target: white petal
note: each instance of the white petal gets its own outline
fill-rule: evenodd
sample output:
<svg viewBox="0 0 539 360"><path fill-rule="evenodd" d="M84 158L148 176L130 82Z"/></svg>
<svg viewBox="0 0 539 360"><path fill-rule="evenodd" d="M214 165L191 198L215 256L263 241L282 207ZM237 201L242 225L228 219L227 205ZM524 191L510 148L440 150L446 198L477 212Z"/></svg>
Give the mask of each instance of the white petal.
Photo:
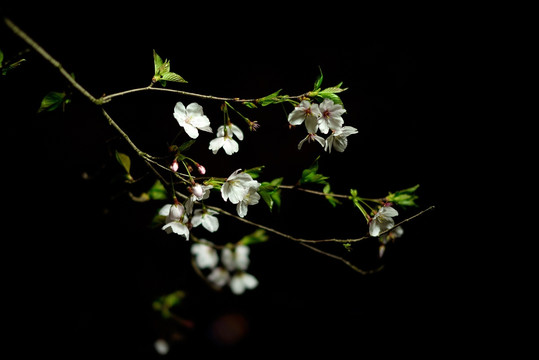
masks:
<svg viewBox="0 0 539 360"><path fill-rule="evenodd" d="M308 133L313 134L317 132L318 128L318 118L314 116L310 115L311 116L307 116L305 120L305 125Z"/></svg>
<svg viewBox="0 0 539 360"><path fill-rule="evenodd" d="M375 237L379 235L381 231L380 232L380 227L378 222L374 220L370 220L372 221L369 224L369 233L370 235Z"/></svg>
<svg viewBox="0 0 539 360"><path fill-rule="evenodd" d="M246 288L249 289L253 289L258 286L259 283L257 279L252 275L247 273L243 273L242 276L243 283Z"/></svg>
<svg viewBox="0 0 539 360"><path fill-rule="evenodd" d="M185 123L183 126L184 129L190 138L195 139L199 136L198 130L192 125L188 123Z"/></svg>
<svg viewBox="0 0 539 360"><path fill-rule="evenodd" d="M320 136L317 135L313 138L323 147L325 147L325 143L326 143L325 139Z"/></svg>
<svg viewBox="0 0 539 360"><path fill-rule="evenodd" d="M169 212L170 214L170 209L172 205L170 204L166 204L168 205L164 205L159 211L159 215L164 216L168 216Z"/></svg>
<svg viewBox="0 0 539 360"><path fill-rule="evenodd" d="M379 213L383 214L384 216L393 217L398 216L398 211L393 208L389 206L383 206L379 211Z"/></svg>
<svg viewBox="0 0 539 360"><path fill-rule="evenodd" d="M211 232L214 232L218 230L219 226L219 221L217 217L207 214L206 214L203 219L203 220L202 224L205 229Z"/></svg>
<svg viewBox="0 0 539 360"><path fill-rule="evenodd" d="M245 286L242 277L243 276L239 274L235 274L231 279L229 285L231 289L234 294L238 295L242 294L245 290Z"/></svg>
<svg viewBox="0 0 539 360"><path fill-rule="evenodd" d="M237 210L238 216L240 216L242 218L246 216L248 211L248 207L246 203L242 201L240 201L237 205Z"/></svg>
<svg viewBox="0 0 539 360"><path fill-rule="evenodd" d="M303 144L309 137L309 134L308 136L304 138L304 139L299 142L298 146L298 150L300 150L302 148Z"/></svg>
<svg viewBox="0 0 539 360"><path fill-rule="evenodd" d="M175 118L176 116L184 118L187 117L187 112L185 107L183 103L181 102L177 102L174 109L174 114Z"/></svg>
<svg viewBox="0 0 539 360"><path fill-rule="evenodd" d="M200 115L202 116L196 116L192 117L190 121L192 125L200 129L202 128L209 127L210 123L209 119L204 115Z"/></svg>
<svg viewBox="0 0 539 360"><path fill-rule="evenodd" d="M239 151L239 147L238 143L234 140L230 138L225 138L224 145L223 143L223 148L226 153L226 154L231 155Z"/></svg>
<svg viewBox="0 0 539 360"><path fill-rule="evenodd" d="M224 142L224 138L222 137L218 137L210 141L209 148L211 151L212 149L213 154L216 154L221 147L223 146Z"/></svg>
<svg viewBox="0 0 539 360"><path fill-rule="evenodd" d="M186 110L190 117L194 117L203 115L203 110L202 106L197 103L190 103L186 108Z"/></svg>

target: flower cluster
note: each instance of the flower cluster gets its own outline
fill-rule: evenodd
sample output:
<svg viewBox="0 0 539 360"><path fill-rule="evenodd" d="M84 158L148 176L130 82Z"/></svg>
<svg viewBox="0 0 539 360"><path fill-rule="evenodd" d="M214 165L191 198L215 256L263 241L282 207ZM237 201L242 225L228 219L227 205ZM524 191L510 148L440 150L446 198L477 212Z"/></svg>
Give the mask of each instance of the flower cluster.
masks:
<svg viewBox="0 0 539 360"><path fill-rule="evenodd" d="M233 248L226 247L221 250L221 264L219 267L219 256L216 249L203 243L207 240L201 239L201 242L193 244L191 248L191 252L195 259L196 266L200 269L211 269L207 279L210 283L219 288L221 288L228 284L233 293L239 295L245 292L246 289L254 289L258 284L258 280L252 275L246 272L250 262L249 256L250 248L244 245L239 245Z"/></svg>
<svg viewBox="0 0 539 360"><path fill-rule="evenodd" d="M358 132L356 128L349 126L344 126L344 121L342 116L346 111L341 104L335 104L331 99L325 99L321 104L313 103L306 100L301 101L288 116L288 121L290 125L296 126L305 123L308 134L298 145L298 149L301 149L305 141L316 141L327 151L331 153L332 148L342 153L346 149L348 142L347 137ZM325 139L317 134L318 130L323 134L327 134L332 133Z"/></svg>

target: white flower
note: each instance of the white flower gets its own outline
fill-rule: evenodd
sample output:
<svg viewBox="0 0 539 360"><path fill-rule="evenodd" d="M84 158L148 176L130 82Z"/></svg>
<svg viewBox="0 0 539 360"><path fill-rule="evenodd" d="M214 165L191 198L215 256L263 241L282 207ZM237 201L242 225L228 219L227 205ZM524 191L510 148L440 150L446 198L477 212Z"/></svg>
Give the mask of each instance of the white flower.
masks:
<svg viewBox="0 0 539 360"><path fill-rule="evenodd" d="M199 201L208 199L210 194L209 190L214 187L211 185L203 185L196 183L192 187L188 187L191 194L185 203L185 209L188 214L192 214L193 210L193 205L195 201Z"/></svg>
<svg viewBox="0 0 539 360"><path fill-rule="evenodd" d="M245 270L248 268L250 261L249 257L250 249L248 246L242 245L238 245L233 251L229 248L224 248L221 253L221 257L222 261L225 266L229 271L240 270Z"/></svg>
<svg viewBox="0 0 539 360"><path fill-rule="evenodd" d="M392 217L398 216L398 212L393 208L389 206L383 206L374 216L369 225L369 234L372 236L378 236L380 233L392 228L394 225L394 221Z"/></svg>
<svg viewBox="0 0 539 360"><path fill-rule="evenodd" d="M162 230L166 230L167 234L174 233L183 236L188 240L189 238L189 230L187 226L182 223L182 219L185 212L184 207L180 204L173 205L166 205L161 208L159 212L160 215L166 216L165 224L162 228Z"/></svg>
<svg viewBox="0 0 539 360"><path fill-rule="evenodd" d="M239 216L243 218L247 215L248 209L248 205L257 205L260 199L260 196L257 191L260 186L261 185L257 182L255 183L258 185L249 187L249 188L246 194L243 198L237 205L237 212Z"/></svg>
<svg viewBox="0 0 539 360"><path fill-rule="evenodd" d="M228 271L224 268L222 267L217 267L212 270L212 272L208 275L207 279L212 283L220 288L227 284L230 280L230 275Z"/></svg>
<svg viewBox="0 0 539 360"><path fill-rule="evenodd" d="M333 131L331 135L326 139L326 143L325 150L331 152L332 148L340 152L344 152L347 146L348 142L347 137L353 134L357 134L359 132L356 128L349 126L345 126Z"/></svg>
<svg viewBox="0 0 539 360"><path fill-rule="evenodd" d="M343 105L335 104L331 99L325 99L319 106L319 110L321 114L319 121L319 126L320 130L323 134L327 134L331 130L336 130L342 127L344 121L341 115L347 111L341 106Z"/></svg>
<svg viewBox="0 0 539 360"><path fill-rule="evenodd" d="M231 155L239 151L239 145L232 137L227 134L226 136L218 137L210 141L209 148L215 155L221 147L222 147L227 155Z"/></svg>
<svg viewBox="0 0 539 360"><path fill-rule="evenodd" d="M201 225L207 230L211 232L217 231L219 227L219 222L216 216L212 216L218 213L214 210L208 209L196 209L193 216L191 219L191 222L194 228Z"/></svg>
<svg viewBox="0 0 539 360"><path fill-rule="evenodd" d="M208 268L214 269L217 264L219 260L218 255L216 251L213 247L200 243L194 243L191 248L191 252L195 257L195 261L199 269Z"/></svg>
<svg viewBox="0 0 539 360"><path fill-rule="evenodd" d="M316 122L321 115L318 104L311 104L308 100L304 100L300 102L300 103L288 116L288 122L292 125L300 125L304 121L308 119L316 119Z"/></svg>
<svg viewBox="0 0 539 360"><path fill-rule="evenodd" d="M237 204L244 199L248 192L250 187L256 187L261 185L257 181L253 180L251 176L247 173L241 172L240 173L241 169L238 169L231 174L227 179L221 188L222 197L224 201L230 200L230 203Z"/></svg>
<svg viewBox="0 0 539 360"><path fill-rule="evenodd" d="M234 274L230 281L229 285L231 289L234 294L239 295L243 293L247 289L253 289L258 286L258 280L252 275L242 271Z"/></svg>
<svg viewBox="0 0 539 360"><path fill-rule="evenodd" d="M302 139L298 145L298 149L302 149L301 148L304 142L308 140L309 142L314 139L315 140L323 147L324 147L326 143L325 139L320 136L316 135L316 133L318 129L318 119L313 117L308 117L305 121L305 125L307 129L308 133L308 134L303 140Z"/></svg>
<svg viewBox="0 0 539 360"><path fill-rule="evenodd" d="M202 106L196 103L191 103L186 108L182 102L178 102L175 106L174 111L174 116L178 122L181 127L183 127L186 132L191 138L196 139L199 135L198 130L200 130L208 132L212 132L209 119L203 113Z"/></svg>
<svg viewBox="0 0 539 360"><path fill-rule="evenodd" d="M212 150L213 154L216 154L220 148L223 148L227 155L231 155L239 151L239 145L233 138L234 134L239 140L243 140L243 133L240 128L233 124L230 124L226 126L222 125L217 129L217 137L210 142L209 149Z"/></svg>
<svg viewBox="0 0 539 360"><path fill-rule="evenodd" d="M235 124L229 123L226 127L223 125L220 126L217 131L217 136L220 137L225 135L225 129L226 131L226 135L227 135L232 138L234 134L239 140L243 140L244 136L244 135L241 129L237 126Z"/></svg>

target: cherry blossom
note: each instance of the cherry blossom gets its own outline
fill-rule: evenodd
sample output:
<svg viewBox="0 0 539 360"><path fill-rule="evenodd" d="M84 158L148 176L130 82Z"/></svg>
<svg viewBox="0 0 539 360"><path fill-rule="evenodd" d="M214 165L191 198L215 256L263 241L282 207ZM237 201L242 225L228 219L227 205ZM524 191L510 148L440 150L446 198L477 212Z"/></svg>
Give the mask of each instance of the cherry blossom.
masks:
<svg viewBox="0 0 539 360"><path fill-rule="evenodd" d="M383 206L373 217L369 224L369 234L376 237L381 233L390 229L394 226L394 222L393 217L398 216L398 212L390 206Z"/></svg>
<svg viewBox="0 0 539 360"><path fill-rule="evenodd" d="M195 263L199 269L208 268L213 269L218 264L219 258L216 250L212 247L202 243L196 243L191 246L191 252L195 257ZM205 241L203 238L201 241Z"/></svg>
<svg viewBox="0 0 539 360"><path fill-rule="evenodd" d="M318 104L311 104L308 100L304 100L300 102L300 103L288 116L288 121L290 125L301 125L304 121L309 119L318 121L321 115Z"/></svg>
<svg viewBox="0 0 539 360"><path fill-rule="evenodd" d="M184 128L189 137L196 139L199 135L198 129L207 132L212 132L209 119L203 113L202 106L196 103L191 103L186 108L182 102L178 102L175 106L173 115L178 122L180 126Z"/></svg>
<svg viewBox="0 0 539 360"><path fill-rule="evenodd" d="M335 104L331 99L325 99L319 106L319 110L321 114L318 125L320 130L323 134L327 134L331 130L336 130L341 128L344 122L344 121L341 115L347 111L339 104Z"/></svg>
<svg viewBox="0 0 539 360"><path fill-rule="evenodd" d="M348 144L347 137L354 134L358 134L358 130L356 128L349 126L344 126L337 129L332 132L332 133L326 140L325 150L331 153L332 148L340 152L344 152Z"/></svg>
<svg viewBox="0 0 539 360"><path fill-rule="evenodd" d="M209 209L198 209L193 212L195 213L191 219L191 222L194 228L201 225L207 230L211 232L217 231L219 227L219 223L218 218L214 216L219 212Z"/></svg>
<svg viewBox="0 0 539 360"><path fill-rule="evenodd" d="M167 234L174 233L183 236L188 240L189 238L189 228L182 222L184 217L185 209L181 204L176 204L172 205L171 204L163 206L160 210L159 214L166 217L165 222L166 224L161 228L167 232Z"/></svg>

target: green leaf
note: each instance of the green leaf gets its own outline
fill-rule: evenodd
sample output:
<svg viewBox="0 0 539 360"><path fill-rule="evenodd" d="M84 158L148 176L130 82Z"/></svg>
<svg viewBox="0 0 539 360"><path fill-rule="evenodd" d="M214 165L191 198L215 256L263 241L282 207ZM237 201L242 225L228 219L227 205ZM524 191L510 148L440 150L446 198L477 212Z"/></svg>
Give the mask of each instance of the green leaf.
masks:
<svg viewBox="0 0 539 360"><path fill-rule="evenodd" d="M160 67L163 65L163 61L156 52L157 51L153 50L154 66L154 73L156 76L159 72Z"/></svg>
<svg viewBox="0 0 539 360"><path fill-rule="evenodd" d="M257 179L260 175L265 166L263 165L261 166L260 166L245 170L244 173L246 173L250 175L253 179Z"/></svg>
<svg viewBox="0 0 539 360"><path fill-rule="evenodd" d="M170 62L168 59L163 62L162 58L154 51L153 53L154 55L154 75L152 79L152 83L159 82L164 88L166 85L166 81L171 81L175 82L188 83L181 76L175 73L170 71Z"/></svg>
<svg viewBox="0 0 539 360"><path fill-rule="evenodd" d="M281 97L280 99L279 94L282 89L280 89L275 92L271 94L261 98L257 99L256 102L262 106L266 106L268 105L277 103L282 102Z"/></svg>
<svg viewBox="0 0 539 360"><path fill-rule="evenodd" d="M257 229L252 233L243 237L237 244L238 245L243 245L247 246L267 241L269 237L263 229Z"/></svg>
<svg viewBox="0 0 539 360"><path fill-rule="evenodd" d="M44 111L52 111L58 108L64 101L66 97L66 95L63 91L62 93L58 92L49 92L42 100L41 104L38 110L38 114Z"/></svg>
<svg viewBox="0 0 539 360"><path fill-rule="evenodd" d="M323 79L323 74L321 69L319 66L320 74L317 78L314 84L314 91L318 91L320 89Z"/></svg>
<svg viewBox="0 0 539 360"><path fill-rule="evenodd" d="M245 102L242 104L249 108L254 109L252 108L257 108L256 104L252 102Z"/></svg>
<svg viewBox="0 0 539 360"><path fill-rule="evenodd" d="M163 185L160 181L161 180L157 180L153 185L148 192L149 198L153 200L165 200L169 197L167 191Z"/></svg>
<svg viewBox="0 0 539 360"><path fill-rule="evenodd" d="M419 186L419 184L414 186L403 190L397 191L394 193L389 192L389 194L386 198L386 201L397 204L403 207L415 207L419 206L414 202L419 198L415 193Z"/></svg>
<svg viewBox="0 0 539 360"><path fill-rule="evenodd" d="M155 300L152 304L152 308L156 311L160 311L162 316L165 318L169 318L171 315L170 309L175 306L179 305L185 297L185 292L179 290L169 294L162 296Z"/></svg>
<svg viewBox="0 0 539 360"><path fill-rule="evenodd" d="M187 83L181 76L175 73L171 72L167 72L163 74L161 78L163 80L177 82L183 83Z"/></svg>
<svg viewBox="0 0 539 360"><path fill-rule="evenodd" d="M268 206L271 212L275 203L279 209L280 208L281 202L281 190L279 187L283 181L283 177L274 179L270 182L262 182L259 188L258 192L262 198Z"/></svg>
<svg viewBox="0 0 539 360"><path fill-rule="evenodd" d="M183 152L187 150L194 144L196 140L194 139L192 139L184 143L178 148L178 152Z"/></svg>
<svg viewBox="0 0 539 360"><path fill-rule="evenodd" d="M324 186L323 191L326 195L327 194L325 197L333 207L335 207L339 204L343 204L341 202L334 197L332 195L331 191L331 187L329 183Z"/></svg>
<svg viewBox="0 0 539 360"><path fill-rule="evenodd" d="M337 85L333 87L329 87L325 89L320 91L317 93L317 97L323 99L328 99L332 100L335 104L339 104L342 105L342 101L338 95L336 95L348 89L346 88L341 88L342 84L342 82Z"/></svg>
<svg viewBox="0 0 539 360"><path fill-rule="evenodd" d="M116 157L117 160L122 167L123 167L127 174L130 174L130 171L131 161L128 155L116 151L115 153Z"/></svg>
<svg viewBox="0 0 539 360"><path fill-rule="evenodd" d="M4 60L4 55L1 49L0 50L0 68L2 68L3 58Z"/></svg>
<svg viewBox="0 0 539 360"><path fill-rule="evenodd" d="M308 183L324 184L325 185L329 183L325 180L328 180L330 178L328 177L318 173L318 163L319 157L317 157L314 162L311 166L310 168L303 170L302 175L298 183L300 185Z"/></svg>

